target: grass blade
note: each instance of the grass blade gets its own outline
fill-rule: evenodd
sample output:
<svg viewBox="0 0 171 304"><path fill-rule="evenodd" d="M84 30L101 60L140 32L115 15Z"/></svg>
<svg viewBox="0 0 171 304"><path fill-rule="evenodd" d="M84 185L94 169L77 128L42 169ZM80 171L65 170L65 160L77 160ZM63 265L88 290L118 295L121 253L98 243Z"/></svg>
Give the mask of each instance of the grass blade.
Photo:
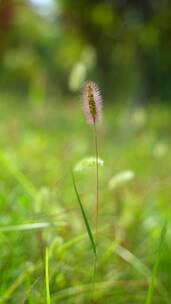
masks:
<svg viewBox="0 0 171 304"><path fill-rule="evenodd" d="M46 303L49 304L51 303L50 297L49 282L49 258L48 253L48 249L46 246L45 257L45 276L46 292Z"/></svg>
<svg viewBox="0 0 171 304"><path fill-rule="evenodd" d="M153 268L151 279L148 290L146 299L145 304L150 304L152 303L152 299L155 285L155 282L157 275L158 268L161 256L161 254L164 242L167 229L167 219L166 219L163 226L161 230L159 244L155 261Z"/></svg>
<svg viewBox="0 0 171 304"><path fill-rule="evenodd" d="M18 231L29 230L36 229L40 229L45 228L50 226L50 223L46 222L38 222L40 223L35 223L23 224L15 225L3 226L1 227L0 225L0 232L5 232Z"/></svg>
<svg viewBox="0 0 171 304"><path fill-rule="evenodd" d="M94 252L94 253L96 257L96 246L90 226L85 212L77 189L75 179L73 172L71 172L72 174L72 179L74 188L77 198L81 211L84 221L87 231L89 238L91 242L92 248Z"/></svg>

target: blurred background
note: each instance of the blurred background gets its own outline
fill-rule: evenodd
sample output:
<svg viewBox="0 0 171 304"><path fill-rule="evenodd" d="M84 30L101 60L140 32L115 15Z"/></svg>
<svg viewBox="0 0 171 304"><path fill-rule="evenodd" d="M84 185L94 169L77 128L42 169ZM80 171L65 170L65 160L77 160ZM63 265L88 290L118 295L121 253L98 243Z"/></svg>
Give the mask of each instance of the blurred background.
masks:
<svg viewBox="0 0 171 304"><path fill-rule="evenodd" d="M1 70L0 81L0 91L10 91L26 97L36 101L40 101L50 95L60 95L64 97L77 91L84 80L90 78L96 80L102 89L107 102L128 101L132 103L145 103L154 101L167 102L171 96L170 84L171 64L171 2L167 0L144 0L140 1L128 0L84 0L80 1L76 0L69 1L65 0L0 0L0 66Z"/></svg>

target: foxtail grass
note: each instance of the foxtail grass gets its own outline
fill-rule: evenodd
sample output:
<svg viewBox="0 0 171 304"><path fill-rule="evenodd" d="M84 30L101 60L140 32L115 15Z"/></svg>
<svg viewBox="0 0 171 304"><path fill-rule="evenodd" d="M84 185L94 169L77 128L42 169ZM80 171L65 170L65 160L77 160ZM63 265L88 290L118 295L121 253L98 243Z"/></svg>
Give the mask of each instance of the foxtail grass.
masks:
<svg viewBox="0 0 171 304"><path fill-rule="evenodd" d="M97 245L98 241L97 240L98 236L99 208L99 163L98 161L99 157L98 144L98 140L96 124L101 121L102 115L102 100L101 95L99 89L95 83L91 81L87 81L84 86L83 89L83 107L87 121L89 124L93 125L94 131L95 146L96 168L96 206L95 227L95 235L96 253L94 257L93 278L92 277L93 282L92 301L94 298L95 286L97 267Z"/></svg>

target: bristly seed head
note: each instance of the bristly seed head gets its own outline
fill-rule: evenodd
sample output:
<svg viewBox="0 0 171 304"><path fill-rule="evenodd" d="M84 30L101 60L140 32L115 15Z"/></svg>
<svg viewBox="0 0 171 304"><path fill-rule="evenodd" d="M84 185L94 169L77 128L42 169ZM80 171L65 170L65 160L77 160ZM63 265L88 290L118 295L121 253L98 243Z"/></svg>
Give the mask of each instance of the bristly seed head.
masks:
<svg viewBox="0 0 171 304"><path fill-rule="evenodd" d="M97 122L101 121L102 111L102 100L100 92L97 86L94 82L90 81L88 81L84 84L83 91L83 105L84 111L86 115L87 120L89 124L94 124Z"/></svg>

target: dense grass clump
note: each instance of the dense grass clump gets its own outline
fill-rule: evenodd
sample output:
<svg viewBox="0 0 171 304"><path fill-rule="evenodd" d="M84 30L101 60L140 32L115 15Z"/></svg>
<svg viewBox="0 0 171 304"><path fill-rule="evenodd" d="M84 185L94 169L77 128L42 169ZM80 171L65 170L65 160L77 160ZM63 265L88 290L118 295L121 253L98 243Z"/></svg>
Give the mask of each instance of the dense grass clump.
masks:
<svg viewBox="0 0 171 304"><path fill-rule="evenodd" d="M17 303L70 303L90 303L92 287L92 267L93 253L73 187L70 168L74 168L81 159L94 157L94 138L90 128L86 125L79 105L75 101L62 105L51 103L39 105L20 104L0 99L0 208L1 212L0 235L0 302L12 304ZM107 303L136 303L170 303L171 295L170 279L171 273L169 208L171 192L170 184L171 150L171 140L170 109L160 106L144 109L124 110L116 106L110 105L105 108L104 123L98 128L100 151L100 156L104 162L104 166L99 166L100 212L98 227L98 253L96 281L94 300L98 304ZM95 176L95 161L92 165L73 174L91 227L95 227L95 202L94 198Z"/></svg>

